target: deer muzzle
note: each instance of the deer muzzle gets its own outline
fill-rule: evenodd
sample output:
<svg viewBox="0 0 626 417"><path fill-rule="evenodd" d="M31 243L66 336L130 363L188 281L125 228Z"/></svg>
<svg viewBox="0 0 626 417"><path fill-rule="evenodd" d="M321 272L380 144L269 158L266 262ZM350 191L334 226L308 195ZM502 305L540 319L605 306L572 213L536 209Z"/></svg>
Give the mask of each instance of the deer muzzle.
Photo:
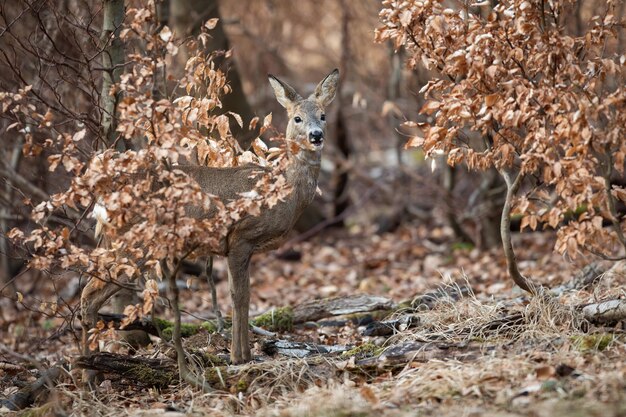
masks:
<svg viewBox="0 0 626 417"><path fill-rule="evenodd" d="M309 142L316 146L322 146L324 137L323 131L318 129L309 132Z"/></svg>

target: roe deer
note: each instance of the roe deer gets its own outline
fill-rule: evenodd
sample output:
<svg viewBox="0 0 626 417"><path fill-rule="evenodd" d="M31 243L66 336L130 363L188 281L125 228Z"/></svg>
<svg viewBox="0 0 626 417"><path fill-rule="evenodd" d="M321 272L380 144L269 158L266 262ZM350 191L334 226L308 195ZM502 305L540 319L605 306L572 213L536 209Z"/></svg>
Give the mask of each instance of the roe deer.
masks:
<svg viewBox="0 0 626 417"><path fill-rule="evenodd" d="M252 254L278 247L292 228L304 208L310 204L316 192L322 151L326 129L324 110L334 98L340 73L335 69L318 84L314 92L305 100L292 87L269 74L269 80L278 101L287 111L289 118L286 133L288 163L284 176L292 191L288 197L271 208L263 210L258 216L246 216L232 225L225 236L221 237L219 250L207 255L219 255L227 257L230 290L233 304L231 358L233 365L251 360L248 331L250 293L249 280L249 265ZM229 168L213 168L202 166L175 166L197 182L203 191L217 196L225 202L240 198L240 194L252 190L256 184L255 173L269 169L252 164ZM81 303L84 347L87 352L87 331L96 325L98 312L101 306L121 288L115 283L108 283L92 278L81 294ZM189 215L198 218L210 218L212 213L193 207L188 207Z"/></svg>

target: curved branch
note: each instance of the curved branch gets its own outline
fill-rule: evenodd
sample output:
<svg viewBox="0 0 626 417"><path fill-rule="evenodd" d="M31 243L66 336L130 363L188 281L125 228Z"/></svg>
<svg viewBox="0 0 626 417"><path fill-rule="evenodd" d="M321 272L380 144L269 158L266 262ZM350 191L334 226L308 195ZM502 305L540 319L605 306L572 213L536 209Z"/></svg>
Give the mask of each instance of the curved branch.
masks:
<svg viewBox="0 0 626 417"><path fill-rule="evenodd" d="M503 247L508 269L508 273L513 280L519 287L533 295L537 295L537 288L534 283L522 275L518 268L517 262L511 239L510 223L511 223L510 217L512 208L512 203L524 177L520 171L513 179L510 172L503 168L499 171L507 186L507 193L502 211L501 224L500 228Z"/></svg>

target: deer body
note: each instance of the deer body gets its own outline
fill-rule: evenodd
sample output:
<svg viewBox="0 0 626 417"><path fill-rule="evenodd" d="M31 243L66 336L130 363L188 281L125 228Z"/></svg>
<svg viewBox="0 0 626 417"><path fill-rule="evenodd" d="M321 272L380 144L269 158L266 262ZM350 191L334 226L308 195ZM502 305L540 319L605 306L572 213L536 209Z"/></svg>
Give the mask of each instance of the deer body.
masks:
<svg viewBox="0 0 626 417"><path fill-rule="evenodd" d="M249 265L252 254L276 248L281 244L306 206L310 204L316 193L325 129L324 109L334 98L339 72L335 70L320 82L313 94L305 99L298 95L293 88L269 75L269 79L279 102L288 111L289 119L286 133L288 161L285 178L292 191L287 198L256 216L246 216L232 225L225 236L221 238L219 248L210 254L225 256L228 260L229 285L233 304L231 358L232 363L241 363L251 360L248 331L250 292ZM256 174L268 172L269 168L251 164L232 168L214 168L199 166L176 166L197 182L203 191L218 196L224 203L241 198L241 193L253 190L257 181ZM99 309L120 287L114 283L106 283L93 279L85 287L81 296L81 303L83 322L83 342L86 347L87 331L96 324ZM190 206L187 210L190 216L198 218L210 218L214 213Z"/></svg>

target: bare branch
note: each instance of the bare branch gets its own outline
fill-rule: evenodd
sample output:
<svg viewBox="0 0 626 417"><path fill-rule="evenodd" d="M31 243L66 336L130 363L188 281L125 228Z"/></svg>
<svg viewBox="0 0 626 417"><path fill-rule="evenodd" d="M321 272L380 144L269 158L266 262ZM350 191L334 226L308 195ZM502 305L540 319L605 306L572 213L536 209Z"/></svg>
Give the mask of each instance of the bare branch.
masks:
<svg viewBox="0 0 626 417"><path fill-rule="evenodd" d="M522 182L524 176L520 171L513 179L507 170L503 168L500 173L504 179L507 186L507 192L502 212L501 223L501 235L505 257L507 262L509 275L518 286L533 295L537 295L537 287L530 280L523 276L519 270L511 238L510 221L513 200Z"/></svg>

